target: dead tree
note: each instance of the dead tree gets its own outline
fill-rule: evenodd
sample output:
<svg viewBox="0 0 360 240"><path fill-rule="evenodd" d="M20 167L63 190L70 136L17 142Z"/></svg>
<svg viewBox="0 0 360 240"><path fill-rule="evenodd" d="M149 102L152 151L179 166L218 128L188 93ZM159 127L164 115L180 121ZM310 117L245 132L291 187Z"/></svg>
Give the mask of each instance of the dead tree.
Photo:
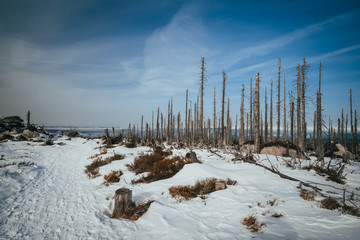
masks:
<svg viewBox="0 0 360 240"><path fill-rule="evenodd" d="M235 135L234 137L237 141L237 130L238 132L237 127L238 120L238 116L236 113L236 117L235 128Z"/></svg>
<svg viewBox="0 0 360 240"><path fill-rule="evenodd" d="M225 131L224 122L225 100L225 91L227 76L224 70L223 69L222 75L223 73L223 85L222 96L222 100L221 121L221 139L223 146L224 144Z"/></svg>
<svg viewBox="0 0 360 240"><path fill-rule="evenodd" d="M213 110L214 110L213 115L213 147L216 147L216 143L217 141L216 136L217 136L216 132L217 134L216 127L216 92L215 94L216 90L215 85L214 87L214 100L213 105L214 103Z"/></svg>
<svg viewBox="0 0 360 240"><path fill-rule="evenodd" d="M188 129L189 131L188 126L188 88L186 91L186 103L185 118L185 132L184 136L185 140L185 144L188 145Z"/></svg>
<svg viewBox="0 0 360 240"><path fill-rule="evenodd" d="M280 140L280 84L281 80L280 82L281 74L281 58L279 58L278 61L278 93L277 110L277 140Z"/></svg>
<svg viewBox="0 0 360 240"><path fill-rule="evenodd" d="M264 142L267 142L268 140L268 123L267 119L268 121L267 116L268 115L267 112L268 108L267 99L267 89L265 85L265 132L264 136L265 136Z"/></svg>
<svg viewBox="0 0 360 240"><path fill-rule="evenodd" d="M252 78L250 78L250 114L249 119L250 127L249 131L250 129L249 138L250 136L250 141L253 140L253 97L252 82Z"/></svg>
<svg viewBox="0 0 360 240"><path fill-rule="evenodd" d="M240 116L240 125L239 142L239 146L243 145L244 141L244 92L245 88L244 90L244 85L242 85L241 97L241 101Z"/></svg>
<svg viewBox="0 0 360 240"><path fill-rule="evenodd" d="M287 141L287 132L286 125L287 127L286 120L286 82L285 73L284 76L284 123L283 127L284 125L283 136L283 141Z"/></svg>
<svg viewBox="0 0 360 240"><path fill-rule="evenodd" d="M203 103L204 91L204 87L205 69L205 64L204 57L202 57L201 74L201 78L200 95L200 122L199 120L200 126L200 147L204 146L203 145Z"/></svg>
<svg viewBox="0 0 360 240"><path fill-rule="evenodd" d="M160 139L161 144L163 141L163 115L161 112L161 124Z"/></svg>
<svg viewBox="0 0 360 240"><path fill-rule="evenodd" d="M352 90L350 87L350 116L351 132L351 150L354 154L354 134L353 121L353 117L352 102Z"/></svg>
<svg viewBox="0 0 360 240"><path fill-rule="evenodd" d="M303 151L304 149L302 138L301 123L301 96L302 98L301 91L301 81L300 68L300 64L298 64L297 67L297 143L301 150Z"/></svg>
<svg viewBox="0 0 360 240"><path fill-rule="evenodd" d="M306 131L307 133L306 126L306 111L305 113L306 105L305 96L306 88L306 84L305 82L307 77L307 73L306 72L308 67L306 63L305 57L303 58L302 73L302 91L301 89L302 97L301 96L302 104L302 134L301 136L303 149L302 150L304 151L306 147Z"/></svg>
<svg viewBox="0 0 360 240"><path fill-rule="evenodd" d="M211 137L210 133L211 135L210 131L211 125L210 119L208 119L207 132L207 136L208 140L207 138L208 146L211 142L210 135Z"/></svg>
<svg viewBox="0 0 360 240"><path fill-rule="evenodd" d="M273 141L273 81L271 78L271 90L270 105L270 141Z"/></svg>
<svg viewBox="0 0 360 240"><path fill-rule="evenodd" d="M322 116L321 97L321 90L320 92L321 86L321 70L322 66L320 61L319 81L319 89L317 92L317 144L316 153L319 161L321 161L321 167L324 168L324 161L322 139Z"/></svg>
<svg viewBox="0 0 360 240"><path fill-rule="evenodd" d="M160 126L159 119L160 121L159 116L160 118L159 113L159 106L157 110L157 114L156 129L156 138L157 140L161 138L159 136L160 132Z"/></svg>
<svg viewBox="0 0 360 240"><path fill-rule="evenodd" d="M345 145L344 144L344 112L342 107L341 123L341 144Z"/></svg>
<svg viewBox="0 0 360 240"><path fill-rule="evenodd" d="M317 115L316 111L314 111L314 115L313 128L313 148L316 149L316 145L315 141L316 137L316 125L317 127L316 123Z"/></svg>
<svg viewBox="0 0 360 240"><path fill-rule="evenodd" d="M171 120L170 113L170 101L169 99L168 106L168 119L167 119L168 121L167 126L166 139L168 146L170 143L170 127L171 123L170 125Z"/></svg>
<svg viewBox="0 0 360 240"><path fill-rule="evenodd" d="M27 115L27 126L31 125L30 124L30 114L31 116L30 110L28 110Z"/></svg>
<svg viewBox="0 0 360 240"><path fill-rule="evenodd" d="M177 143L180 144L181 139L180 128L181 130L180 122L181 124L181 119L180 110L177 117Z"/></svg>
<svg viewBox="0 0 360 240"><path fill-rule="evenodd" d="M141 123L141 138L143 138L143 123L144 117L142 114Z"/></svg>
<svg viewBox="0 0 360 240"><path fill-rule="evenodd" d="M290 119L291 123L290 132L290 140L293 144L294 142L294 103L295 102L291 101L290 110Z"/></svg>
<svg viewBox="0 0 360 240"><path fill-rule="evenodd" d="M259 153L260 149L260 134L259 129L260 131L260 125L259 121L260 119L260 113L259 90L259 81L260 81L259 77L259 73L257 73L256 75L256 79L255 96L255 113L254 117L255 127L255 152Z"/></svg>

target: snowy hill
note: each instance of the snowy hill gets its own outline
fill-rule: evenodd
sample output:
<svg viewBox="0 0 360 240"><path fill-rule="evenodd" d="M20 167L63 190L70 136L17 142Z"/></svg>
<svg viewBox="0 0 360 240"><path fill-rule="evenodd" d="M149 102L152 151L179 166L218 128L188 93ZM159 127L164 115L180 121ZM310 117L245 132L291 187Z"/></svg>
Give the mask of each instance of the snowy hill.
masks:
<svg viewBox="0 0 360 240"><path fill-rule="evenodd" d="M100 153L98 140L88 140L80 138L69 140L59 137L52 146L44 146L37 142L17 142L9 141L2 144L0 156L0 239L253 239L357 239L360 233L360 218L337 210L328 210L320 207L320 201L324 198L318 194L313 201L304 200L300 195L299 182L285 179L259 166L239 161L233 163L234 154L229 151L217 151L216 154L204 149L194 149L202 163L187 164L174 177L150 183L131 184L132 180L140 177L129 171L126 165L132 163L139 154L151 151L149 147L128 148L121 146L107 149L107 153L100 156L104 158L115 154L125 154L125 158L111 163L100 168L100 177L90 179L84 172L85 166L93 161L90 157ZM293 160L289 167L290 158L261 155L255 155L256 163L277 169L282 173L320 188L322 194L339 199L343 198L343 188L346 188L345 197L348 204L360 205L360 163L352 162L344 168L346 174L345 185L328 181L313 170L307 171L298 168L311 164L316 160ZM168 189L173 186L182 185L193 185L196 181L210 177L236 180L237 184L212 193L206 199L196 198L180 202L170 196ZM154 200L147 212L137 221L111 218L114 192L122 186L133 190L133 201ZM248 216L254 216L264 224L259 232L250 232L241 221ZM103 176L114 170L121 170L124 174L120 177L120 182L105 186ZM184 156L189 151L184 149L172 149L173 155ZM333 160L331 164L336 164L338 160Z"/></svg>

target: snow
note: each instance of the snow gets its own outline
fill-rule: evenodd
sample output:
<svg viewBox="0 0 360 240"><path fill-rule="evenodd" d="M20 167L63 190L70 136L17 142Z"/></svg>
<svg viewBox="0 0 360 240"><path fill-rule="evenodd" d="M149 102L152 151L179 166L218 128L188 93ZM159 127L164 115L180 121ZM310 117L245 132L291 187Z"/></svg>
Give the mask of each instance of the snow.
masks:
<svg viewBox="0 0 360 240"><path fill-rule="evenodd" d="M228 151L218 151L216 155L205 149L194 149L202 164L188 164L173 177L147 184L131 185L131 180L137 177L124 166L132 162L136 156L151 149L146 146L130 149L120 146L110 149L103 157L111 156L115 153L125 154L125 159L113 162L100 168L100 173L104 175L113 170L122 170L124 174L119 183L114 183L107 187L103 185L103 176L89 180L83 169L93 160L88 158L98 153L99 142L75 137L71 141L60 137L54 143L65 142L65 145L42 146L42 143L30 142L4 142L0 155L4 155L0 162L0 166L8 163L33 162L34 166L23 166L13 165L0 168L0 239L253 239L357 239L360 232L360 219L350 215L345 215L338 211L332 211L321 208L317 201L306 201L299 196L298 182L287 180L256 165L231 161L235 155ZM260 163L270 167L274 166L281 172L305 182L310 182L323 190L324 194L338 198L342 197L344 185L328 181L314 172L286 167L283 158L261 155L255 155ZM182 185L192 185L197 181L209 177L237 180L237 185L231 186L224 190L213 192L204 200L198 198L180 202L170 196L168 190L171 186ZM116 190L122 186L133 190L133 200L137 202L148 199L155 200L147 211L139 220L135 221L111 218L113 202L112 198ZM353 162L345 168L347 198L353 192L360 195L360 164ZM262 233L252 233L241 223L242 219L252 214L267 225L262 228ZM173 155L185 156L187 150L183 149L179 150L173 149ZM360 206L359 195L355 195L353 202ZM302 160L302 167L316 160ZM283 214L281 218L271 217L275 213ZM317 195L316 200L323 199ZM331 160L334 165L337 160Z"/></svg>

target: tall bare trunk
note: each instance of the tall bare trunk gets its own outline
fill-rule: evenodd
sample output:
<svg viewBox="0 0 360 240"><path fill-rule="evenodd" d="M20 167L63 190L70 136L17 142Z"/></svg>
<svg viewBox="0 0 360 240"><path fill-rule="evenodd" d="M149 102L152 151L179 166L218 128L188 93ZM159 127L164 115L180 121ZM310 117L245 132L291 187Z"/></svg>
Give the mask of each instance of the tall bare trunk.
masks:
<svg viewBox="0 0 360 240"><path fill-rule="evenodd" d="M170 143L170 127L171 123L170 125L171 120L170 113L170 101L169 99L168 106L168 117L167 121L168 119L167 128L166 135L166 139L168 146Z"/></svg>
<svg viewBox="0 0 360 240"><path fill-rule="evenodd" d="M353 121L353 117L352 102L352 90L350 87L350 116L351 132L351 150L354 154L354 134Z"/></svg>
<svg viewBox="0 0 360 240"><path fill-rule="evenodd" d="M180 110L177 117L177 143L179 144L181 140L180 129L181 129L180 122L181 124L181 119Z"/></svg>
<svg viewBox="0 0 360 240"><path fill-rule="evenodd" d="M302 150L304 151L306 147L306 111L305 113L306 105L305 96L306 88L305 90L306 85L305 83L307 75L307 73L306 72L308 67L307 66L306 61L304 56L303 60L302 71L302 92L301 90L302 96L301 98L302 102L302 137L301 135L302 141L302 145L303 149Z"/></svg>
<svg viewBox="0 0 360 240"><path fill-rule="evenodd" d="M267 99L267 89L265 85L265 132L264 136L265 136L264 142L267 142L268 140L268 123L267 119L268 121L267 116L268 115L267 112L268 108Z"/></svg>
<svg viewBox="0 0 360 240"><path fill-rule="evenodd" d="M345 146L347 149L348 145L347 147L348 144L347 139L348 141L348 114L346 114L345 130Z"/></svg>
<svg viewBox="0 0 360 240"><path fill-rule="evenodd" d="M286 125L287 127L286 120L286 82L285 73L284 75L284 98L283 96L284 100L284 123L283 127L284 125L283 136L283 141L287 141L287 130Z"/></svg>
<svg viewBox="0 0 360 240"><path fill-rule="evenodd" d="M159 116L160 118L159 113L159 106L157 110L157 114L156 129L156 139L160 139L159 132L160 132L159 129L160 131L160 126L159 119L160 121Z"/></svg>
<svg viewBox="0 0 360 240"><path fill-rule="evenodd" d="M255 114L254 118L255 124L255 152L259 153L260 149L260 135L259 130L260 125L259 121L260 113L259 90L259 73L256 74L256 78L255 97Z"/></svg>
<svg viewBox="0 0 360 240"><path fill-rule="evenodd" d="M341 125L341 144L345 145L344 144L344 112L342 107Z"/></svg>
<svg viewBox="0 0 360 240"><path fill-rule="evenodd" d="M279 58L278 61L278 93L277 110L277 140L280 140L280 88L281 82L280 77L281 79L281 58Z"/></svg>
<svg viewBox="0 0 360 240"><path fill-rule="evenodd" d="M319 81L319 90L317 93L317 149L316 151L318 159L319 160L321 161L321 167L324 168L324 161L322 139L322 115L321 96L321 90L320 92L321 86L321 70L322 66L320 61Z"/></svg>
<svg viewBox="0 0 360 240"><path fill-rule="evenodd" d="M216 123L216 92L215 94L216 90L215 86L214 85L214 100L213 105L214 103L213 110L214 110L213 115L213 146L216 147L217 138Z"/></svg>
<svg viewBox="0 0 360 240"><path fill-rule="evenodd" d="M249 132L250 141L254 140L253 139L253 98L252 81L252 77L250 80L250 117L249 115L250 130L249 128L250 134Z"/></svg>
<svg viewBox="0 0 360 240"><path fill-rule="evenodd" d="M142 114L141 123L141 139L143 136L143 123L144 117Z"/></svg>
<svg viewBox="0 0 360 240"><path fill-rule="evenodd" d="M301 128L301 96L302 98L301 91L301 81L300 68L300 64L298 64L297 67L297 143L302 151L303 149L302 133Z"/></svg>
<svg viewBox="0 0 360 240"><path fill-rule="evenodd" d="M187 146L188 144L188 129L189 131L188 126L188 88L186 91L186 102L185 117L185 128L184 141Z"/></svg>
<svg viewBox="0 0 360 240"><path fill-rule="evenodd" d="M290 117L291 121L290 134L290 140L293 144L294 142L294 103L292 100L290 107Z"/></svg>
<svg viewBox="0 0 360 240"><path fill-rule="evenodd" d="M161 113L161 124L160 139L161 144L163 141L163 135L164 137L163 132L163 122L164 124L163 119L163 113Z"/></svg>
<svg viewBox="0 0 360 240"><path fill-rule="evenodd" d="M273 141L273 81L271 78L271 90L270 105L270 141Z"/></svg>
<svg viewBox="0 0 360 240"><path fill-rule="evenodd" d="M317 115L316 111L314 111L314 115L313 130L313 148L316 149L316 145L315 141L316 137L316 125L317 127L316 123Z"/></svg>
<svg viewBox="0 0 360 240"><path fill-rule="evenodd" d="M224 70L223 69L222 75L223 73L223 82L222 99L222 107L221 114L222 112L221 119L221 140L223 145L225 139L224 138L225 133L224 130L225 132L224 125L224 117L225 105L224 107L225 101L225 88L226 84L227 76Z"/></svg>
<svg viewBox="0 0 360 240"><path fill-rule="evenodd" d="M239 140L239 144L240 146L243 145L244 141L244 92L245 88L244 90L244 85L242 85L241 97L241 101L240 116L240 127Z"/></svg>
<svg viewBox="0 0 360 240"><path fill-rule="evenodd" d="M199 120L200 126L200 147L204 146L203 145L203 103L204 91L204 87L205 69L205 64L204 57L202 57L201 73L201 77L200 94L200 122Z"/></svg>
<svg viewBox="0 0 360 240"><path fill-rule="evenodd" d="M237 126L238 120L238 116L236 113L236 117L235 128L235 135L234 137L237 141L237 130L238 132Z"/></svg>

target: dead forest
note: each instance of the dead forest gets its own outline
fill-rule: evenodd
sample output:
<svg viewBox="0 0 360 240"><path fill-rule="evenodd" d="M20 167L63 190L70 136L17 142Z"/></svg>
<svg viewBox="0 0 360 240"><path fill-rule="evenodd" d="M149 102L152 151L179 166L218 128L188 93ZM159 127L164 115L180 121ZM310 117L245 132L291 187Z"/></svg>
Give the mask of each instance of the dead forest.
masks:
<svg viewBox="0 0 360 240"><path fill-rule="evenodd" d="M218 117L216 87L213 88L213 102L208 104L213 104L212 116L204 116L204 91L212 95L212 89L205 89L204 85L206 69L205 59L201 58L200 81L199 95L192 102L189 98L189 90L185 92L185 112L175 112L173 108L174 104L172 97L168 102L167 112L162 112L158 106L152 113L151 122L145 122L142 114L140 126L130 123L127 129L121 130L120 135L125 137L134 144L140 143L144 145L165 142L169 145L175 144L188 147L207 147L224 148L231 145L243 152L250 151L256 153L261 153L261 149L265 146L278 145L295 148L299 152L313 152L321 161L325 155L326 149L336 144L340 144L351 153L350 158L357 159L359 150L357 125L358 120L357 109L353 110L352 89L349 89L349 106L342 109L337 119L327 119L322 106L322 99L324 94L321 90L322 79L322 62L319 63L318 87L315 96L311 95L308 90L308 71L309 67L304 56L302 63L296 65L296 79L286 79L286 75L282 73L281 58L278 59L277 78L275 82L271 79L270 94L265 86L265 92L260 92L261 78L260 72L256 74L254 83L250 77L248 90L242 83L240 108L234 119L231 115L229 108L231 100L226 94L226 86L228 78L226 72L222 69L222 82L220 112ZM286 81L292 81L295 89L286 90ZM311 113L308 107L311 103L316 110ZM259 101L264 93L264 102ZM110 142L111 137L107 135Z"/></svg>

